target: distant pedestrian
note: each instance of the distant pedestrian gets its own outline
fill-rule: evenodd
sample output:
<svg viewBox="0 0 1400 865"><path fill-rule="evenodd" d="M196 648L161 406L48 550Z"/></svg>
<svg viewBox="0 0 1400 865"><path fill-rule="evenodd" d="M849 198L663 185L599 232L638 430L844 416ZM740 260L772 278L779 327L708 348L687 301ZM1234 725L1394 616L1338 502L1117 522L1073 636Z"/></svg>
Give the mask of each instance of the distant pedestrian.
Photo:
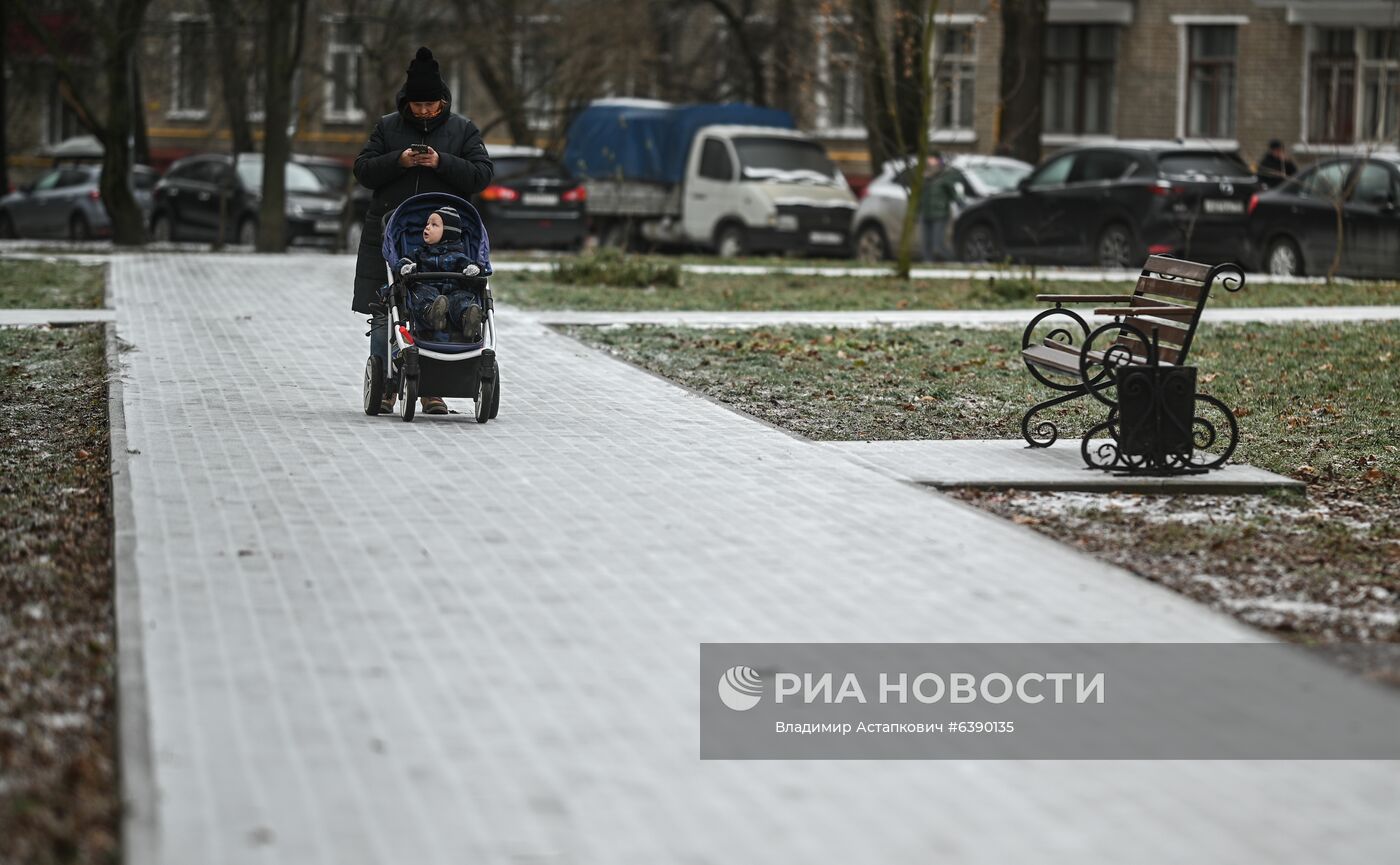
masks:
<svg viewBox="0 0 1400 865"><path fill-rule="evenodd" d="M952 259L952 252L947 242L947 232L954 205L960 201L960 193L956 180L956 173L946 166L941 154L934 153L928 157L920 207L920 223L922 247L922 257L925 262L944 261Z"/></svg>
<svg viewBox="0 0 1400 865"><path fill-rule="evenodd" d="M354 175L362 185L373 191L358 250L352 309L371 316L370 351L381 354L387 371L386 312L378 300L386 275L381 253L383 217L414 194L443 191L466 199L491 184L494 169L478 127L470 120L451 111L452 97L430 50L422 46L408 66L405 84L396 95L396 111L378 119L354 165ZM440 397L423 397L424 413L446 413L447 409ZM392 414L396 390L389 386L380 413Z"/></svg>
<svg viewBox="0 0 1400 865"><path fill-rule="evenodd" d="M1257 172L1261 185L1266 189L1280 184L1296 174L1298 169L1296 164L1287 155L1282 141L1278 139L1271 139L1268 144L1267 152L1259 161Z"/></svg>

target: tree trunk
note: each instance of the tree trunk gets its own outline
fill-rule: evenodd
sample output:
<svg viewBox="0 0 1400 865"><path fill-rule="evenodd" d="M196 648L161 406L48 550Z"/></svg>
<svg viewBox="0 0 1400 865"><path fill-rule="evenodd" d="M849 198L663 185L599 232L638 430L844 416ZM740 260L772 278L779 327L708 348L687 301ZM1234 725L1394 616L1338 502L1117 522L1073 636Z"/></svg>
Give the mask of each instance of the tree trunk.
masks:
<svg viewBox="0 0 1400 865"><path fill-rule="evenodd" d="M800 115L797 74L802 65L802 40L811 38L809 17L799 14L797 0L777 0L775 12L776 31L774 35L774 66L771 80L770 103L775 107L787 111L795 116Z"/></svg>
<svg viewBox="0 0 1400 865"><path fill-rule="evenodd" d="M1000 113L998 119L998 144L1010 152L1006 154L1035 165L1039 162L1041 154L1042 113L1044 65L1044 45L1046 36L1047 0L1002 0L1003 43L1001 57Z"/></svg>
<svg viewBox="0 0 1400 865"><path fill-rule="evenodd" d="M929 134L917 134L915 150L915 169L910 174L911 184L903 221L903 228L897 262L897 276L906 280L910 279L913 243L916 232L915 227L921 213L925 174L929 151ZM925 131L930 128L931 105L933 96L932 53L939 0L925 0L925 7L920 16L918 50L916 58L918 74L917 82L918 102L918 128Z"/></svg>
<svg viewBox="0 0 1400 865"><path fill-rule="evenodd" d="M307 4L306 0L295 0L291 3L268 0L266 7L266 60L268 79L265 93L262 192L256 247L257 252L284 252L287 245L285 168L291 152L289 129L292 113L292 80L297 68Z"/></svg>
<svg viewBox="0 0 1400 865"><path fill-rule="evenodd" d="M134 197L130 182L132 162L130 144L135 124L133 92L135 51L141 37L143 21L148 0L120 0L113 11L105 61L108 109L102 142L104 147L103 167L99 183L100 193L112 225L114 246L138 246L145 244L146 236L143 214Z"/></svg>
<svg viewBox="0 0 1400 865"><path fill-rule="evenodd" d="M10 181L8 173L8 147L6 129L8 117L7 104L7 78L5 67L5 58L0 57L0 195L7 194L10 189ZM0 39L9 40L9 2L0 2Z"/></svg>
<svg viewBox="0 0 1400 865"><path fill-rule="evenodd" d="M248 120L246 75L239 49L241 28L241 19L230 0L206 0L210 14L225 110L231 134L233 155L252 152L254 148L252 127Z"/></svg>
<svg viewBox="0 0 1400 865"><path fill-rule="evenodd" d="M865 122L872 169L877 172L885 162L903 154L903 144L899 140L897 117L892 78L887 59L889 55L880 18L878 0L852 0L851 9L865 98Z"/></svg>
<svg viewBox="0 0 1400 865"><path fill-rule="evenodd" d="M150 165L151 160L150 153L148 127L146 116L141 63L139 57L132 65L132 94L131 99L133 119L133 159L136 164Z"/></svg>

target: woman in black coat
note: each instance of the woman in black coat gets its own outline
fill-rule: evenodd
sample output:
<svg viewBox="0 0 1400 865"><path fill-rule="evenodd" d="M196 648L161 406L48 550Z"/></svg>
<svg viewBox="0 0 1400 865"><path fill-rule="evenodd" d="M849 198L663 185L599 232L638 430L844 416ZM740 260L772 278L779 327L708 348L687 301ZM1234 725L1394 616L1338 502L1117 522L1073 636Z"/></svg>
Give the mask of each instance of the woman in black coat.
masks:
<svg viewBox="0 0 1400 865"><path fill-rule="evenodd" d="M490 185L494 169L478 128L471 120L450 112L451 94L440 76L439 65L428 48L421 47L407 69L407 81L396 97L397 111L379 119L353 166L356 179L374 192L364 223L358 252L352 309L371 316L371 350L383 347L385 317L382 309L376 309L379 289L386 281L385 264L381 255L382 219L407 198L424 192L444 192L467 198ZM427 152L415 153L411 145L427 145Z"/></svg>

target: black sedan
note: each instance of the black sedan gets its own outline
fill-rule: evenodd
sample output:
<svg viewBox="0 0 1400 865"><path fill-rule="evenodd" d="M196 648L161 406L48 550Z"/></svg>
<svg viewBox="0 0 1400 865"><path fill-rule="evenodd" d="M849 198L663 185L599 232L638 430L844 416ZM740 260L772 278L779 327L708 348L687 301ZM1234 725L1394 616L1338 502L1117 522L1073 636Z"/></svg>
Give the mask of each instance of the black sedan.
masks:
<svg viewBox="0 0 1400 865"><path fill-rule="evenodd" d="M255 242L261 199L263 160L261 154L241 154L235 167L229 154L201 154L176 161L155 187L151 234L157 241L213 241L222 226L224 240L250 246ZM285 166L287 241L306 240L327 243L338 243L344 196L330 190L307 167L291 161Z"/></svg>
<svg viewBox="0 0 1400 865"><path fill-rule="evenodd" d="M1256 267L1276 275L1321 275L1331 271L1339 246L1338 220L1341 216L1339 275L1366 277L1400 278L1400 154L1391 153L1362 159L1342 158L1321 162L1281 186L1255 196L1250 203L1249 234Z"/></svg>
<svg viewBox="0 0 1400 865"><path fill-rule="evenodd" d="M1109 268L1137 268L1149 254L1173 254L1206 262L1239 261L1246 252L1246 208L1259 183L1250 169L1233 153L1195 148L1172 142L1125 142L1077 147L1052 156L1012 192L991 196L968 206L958 217L954 228L955 248L967 261L997 261L1007 258L1030 262L1092 265Z"/></svg>
<svg viewBox="0 0 1400 865"><path fill-rule="evenodd" d="M472 198L480 212L493 248L514 247L560 247L574 249L581 247L585 236L585 188L561 164L536 148L502 146L489 149L495 170L492 184Z"/></svg>

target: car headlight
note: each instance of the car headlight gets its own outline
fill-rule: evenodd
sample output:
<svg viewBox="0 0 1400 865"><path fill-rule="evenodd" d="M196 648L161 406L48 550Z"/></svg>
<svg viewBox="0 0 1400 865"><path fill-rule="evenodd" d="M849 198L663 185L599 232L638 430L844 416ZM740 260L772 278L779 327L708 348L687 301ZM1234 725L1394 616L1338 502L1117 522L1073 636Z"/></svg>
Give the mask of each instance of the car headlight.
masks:
<svg viewBox="0 0 1400 865"><path fill-rule="evenodd" d="M305 215L305 209L302 205L293 203L289 209L290 214L297 217L301 217Z"/></svg>
<svg viewBox="0 0 1400 865"><path fill-rule="evenodd" d="M776 224L777 229L781 231L796 231L799 227L799 221L797 216L792 214L782 214L777 217Z"/></svg>

